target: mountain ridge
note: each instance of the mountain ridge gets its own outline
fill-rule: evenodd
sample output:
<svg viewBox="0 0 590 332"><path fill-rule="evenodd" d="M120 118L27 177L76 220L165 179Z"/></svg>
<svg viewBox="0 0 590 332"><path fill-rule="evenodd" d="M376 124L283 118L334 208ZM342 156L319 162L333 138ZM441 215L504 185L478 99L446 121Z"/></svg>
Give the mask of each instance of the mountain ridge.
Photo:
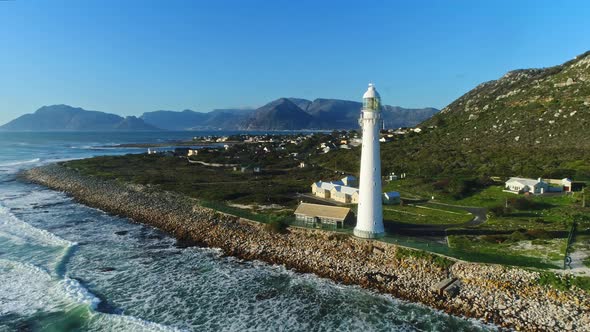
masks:
<svg viewBox="0 0 590 332"><path fill-rule="evenodd" d="M79 107L74 107L63 104L43 106L33 113L23 115L1 126L0 130L15 131L102 131L135 131L139 130L144 131L161 130L158 128L146 123L142 120L133 116L122 117L118 115L103 112L86 110Z"/></svg>
<svg viewBox="0 0 590 332"><path fill-rule="evenodd" d="M255 109L249 108L241 109L235 108L217 109L204 113L186 109L182 111L161 110L143 113L140 117L122 117L118 115L96 111L91 111L62 104L58 105L43 106L33 113L23 115L1 126L0 130L23 131L36 130L40 131L111 130L273 130L312 130L357 129L360 112L362 106L360 102L336 99L318 98L312 101L300 98L279 98ZM388 128L412 127L440 111L434 108L412 109L385 105L383 109L383 119Z"/></svg>

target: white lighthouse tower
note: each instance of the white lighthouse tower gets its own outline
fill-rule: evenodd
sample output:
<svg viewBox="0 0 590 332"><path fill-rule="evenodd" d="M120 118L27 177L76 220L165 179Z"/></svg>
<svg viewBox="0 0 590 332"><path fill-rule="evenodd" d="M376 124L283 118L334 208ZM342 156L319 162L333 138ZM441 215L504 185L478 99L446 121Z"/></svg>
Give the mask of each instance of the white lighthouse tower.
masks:
<svg viewBox="0 0 590 332"><path fill-rule="evenodd" d="M354 235L363 238L376 238L384 235L382 204L381 167L379 133L381 122L381 103L380 96L373 85L370 83L368 89L363 96L363 107L359 121L362 128L362 145L358 210L357 223L354 229Z"/></svg>

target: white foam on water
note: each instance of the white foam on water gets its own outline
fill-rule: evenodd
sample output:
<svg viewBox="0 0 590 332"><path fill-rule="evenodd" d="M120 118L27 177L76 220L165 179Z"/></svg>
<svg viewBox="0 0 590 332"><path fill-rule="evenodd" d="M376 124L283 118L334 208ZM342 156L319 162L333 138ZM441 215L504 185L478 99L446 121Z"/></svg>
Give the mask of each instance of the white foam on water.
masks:
<svg viewBox="0 0 590 332"><path fill-rule="evenodd" d="M84 287L76 280L70 278L66 276L59 283L68 298L77 303L88 305L91 309L96 309L99 303L100 303L100 299L98 298Z"/></svg>
<svg viewBox="0 0 590 332"><path fill-rule="evenodd" d="M88 331L115 331L138 332L177 332L188 331L141 319L133 316L110 314L98 313L91 321L88 327Z"/></svg>
<svg viewBox="0 0 590 332"><path fill-rule="evenodd" d="M76 243L68 241L59 237L52 233L42 229L37 228L23 221L10 212L10 209L4 206L0 205L0 231L5 234L11 237L16 237L20 239L45 246L59 246L67 248L76 244Z"/></svg>
<svg viewBox="0 0 590 332"><path fill-rule="evenodd" d="M45 270L34 265L5 259L0 259L0 300L0 317L4 315L12 313L22 315L31 315L38 311L57 311L60 305L56 299L52 297L49 291L55 283L49 273Z"/></svg>
<svg viewBox="0 0 590 332"><path fill-rule="evenodd" d="M4 163L0 164L0 167L9 167L22 165L40 162L40 158L36 158L29 160L17 161L6 163Z"/></svg>

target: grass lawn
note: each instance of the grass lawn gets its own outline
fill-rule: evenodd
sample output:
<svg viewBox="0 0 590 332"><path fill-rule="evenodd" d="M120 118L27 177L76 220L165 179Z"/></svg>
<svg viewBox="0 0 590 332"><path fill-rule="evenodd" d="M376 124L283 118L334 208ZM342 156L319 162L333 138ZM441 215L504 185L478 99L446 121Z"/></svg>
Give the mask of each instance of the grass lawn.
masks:
<svg viewBox="0 0 590 332"><path fill-rule="evenodd" d="M429 224L433 225L454 224L461 224L470 221L473 217L473 215L463 210L452 208L447 208L446 206L424 205L419 204L415 205L406 205L402 206L398 205L383 205L383 213L384 221L394 221L412 224Z"/></svg>
<svg viewBox="0 0 590 332"><path fill-rule="evenodd" d="M419 179L411 178L407 178L405 179L401 179L384 183L383 188L383 192L396 191L400 192L401 198L412 199L430 199L432 195L428 190L428 186L424 185Z"/></svg>
<svg viewBox="0 0 590 332"><path fill-rule="evenodd" d="M567 239L563 238L546 239L518 240L511 239L511 235L505 238L496 236L449 236L449 244L451 248L474 253L489 254L500 256L520 256L536 258L542 262L554 265L556 268L562 266Z"/></svg>

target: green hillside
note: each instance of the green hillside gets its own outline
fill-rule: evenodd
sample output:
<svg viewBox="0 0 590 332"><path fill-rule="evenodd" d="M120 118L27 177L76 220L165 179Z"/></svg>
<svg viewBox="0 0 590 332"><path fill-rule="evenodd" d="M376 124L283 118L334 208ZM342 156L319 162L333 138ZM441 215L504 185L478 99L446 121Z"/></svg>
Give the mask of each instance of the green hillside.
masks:
<svg viewBox="0 0 590 332"><path fill-rule="evenodd" d="M425 178L503 176L552 177L571 177L576 180L590 180L590 51L559 66L541 69L528 69L511 71L499 79L481 84L446 107L438 114L419 125L423 132L396 136L392 142L382 144L383 171L405 172L413 176ZM342 153L326 155L321 161L327 165L338 165L342 169L352 172L358 169L358 149Z"/></svg>

